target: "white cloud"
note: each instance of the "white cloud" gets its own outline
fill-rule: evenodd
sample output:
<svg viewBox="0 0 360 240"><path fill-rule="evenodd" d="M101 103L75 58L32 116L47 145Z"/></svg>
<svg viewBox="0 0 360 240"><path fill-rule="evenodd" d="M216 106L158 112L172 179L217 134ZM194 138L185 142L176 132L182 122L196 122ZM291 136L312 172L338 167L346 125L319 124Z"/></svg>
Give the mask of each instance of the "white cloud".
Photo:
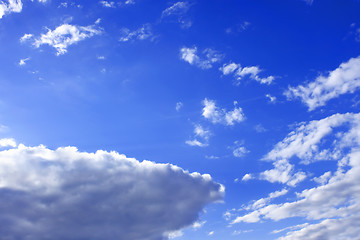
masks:
<svg viewBox="0 0 360 240"><path fill-rule="evenodd" d="M179 230L175 231L167 233L167 237L170 239L178 238L179 237L183 236L183 234L182 230Z"/></svg>
<svg viewBox="0 0 360 240"><path fill-rule="evenodd" d="M25 34L20 38L20 42L23 43L27 41L33 37L33 34Z"/></svg>
<svg viewBox="0 0 360 240"><path fill-rule="evenodd" d="M176 231L186 227L190 227L198 218L198 214L206 204L223 199L223 186L214 182L208 174L190 173L170 164L158 164L148 161L140 162L136 160L114 152L98 151L94 153L80 152L74 147L64 147L53 150L49 149L44 146L28 147L21 144L16 148L0 151L0 197L5 204L0 205L1 216L0 221L1 225L0 234L2 239L52 239L56 240L69 239L114 239L153 240L164 239L167 233Z"/></svg>
<svg viewBox="0 0 360 240"><path fill-rule="evenodd" d="M150 40L154 40L154 36L152 32L151 25L149 24L144 24L143 26L136 30L132 31L126 28L121 29L122 33L122 35L119 40L122 42L126 42L132 40L144 40L150 38Z"/></svg>
<svg viewBox="0 0 360 240"><path fill-rule="evenodd" d="M231 223L246 222L254 222L265 221L266 219L276 221L296 217L299 219L303 218L305 222L303 224L292 226L282 230L276 230L274 233L289 231L278 240L293 240L308 239L312 240L325 239L333 240L338 239L356 239L360 234L360 229L358 225L360 217L360 114L346 113L348 114L337 114L321 120L316 121L312 121L307 124L303 123L293 132L275 147L276 151L266 157L277 159L276 162L285 161L296 155L299 160L307 164L314 162L308 159L309 155L319 159L337 161L337 170L324 169L324 173L317 178L318 185L313 187L306 188L300 192L296 193L296 197L282 203L276 204L267 204L244 215L235 218ZM323 156L315 157L330 148L334 149L328 152L340 151L337 157L332 156L324 158ZM308 147L311 136L315 138L314 142ZM310 153L306 154L304 149L308 149ZM284 167L289 163L284 162Z"/></svg>
<svg viewBox="0 0 360 240"><path fill-rule="evenodd" d="M115 7L115 2L111 1L99 1L100 4L104 7L111 8L115 8L116 6Z"/></svg>
<svg viewBox="0 0 360 240"><path fill-rule="evenodd" d="M21 0L9 0L7 1L1 1L0 4L0 19L5 15L9 14L15 12L13 13L18 13L22 11L22 9L23 5Z"/></svg>
<svg viewBox="0 0 360 240"><path fill-rule="evenodd" d="M177 102L175 107L176 111L181 111L179 110L183 107L183 103L181 102Z"/></svg>
<svg viewBox="0 0 360 240"><path fill-rule="evenodd" d="M106 59L105 56L98 56L97 59L100 60L105 60Z"/></svg>
<svg viewBox="0 0 360 240"><path fill-rule="evenodd" d="M241 122L245 120L245 116L241 107L236 107L237 104L233 104L235 105L234 110L228 111L225 109L219 109L216 105L215 101L206 99L205 98L203 102L204 106L202 114L205 118L210 120L213 123L220 123L226 125L233 125L237 123Z"/></svg>
<svg viewBox="0 0 360 240"><path fill-rule="evenodd" d="M162 17L166 17L172 15L182 15L186 13L189 9L190 8L190 4L187 2L176 2L171 6L165 9L162 13Z"/></svg>
<svg viewBox="0 0 360 240"><path fill-rule="evenodd" d="M290 101L295 98L299 98L308 106L309 112L317 108L325 105L330 100L338 97L343 94L352 93L356 91L360 88L360 56L356 58L352 58L348 61L340 64L340 66L334 70L330 72L327 76L321 75L316 78L315 81L309 83L305 85L300 85L296 87L291 87L284 93Z"/></svg>
<svg viewBox="0 0 360 240"><path fill-rule="evenodd" d="M246 181L250 180L254 178L251 174L245 174L242 179L242 181Z"/></svg>
<svg viewBox="0 0 360 240"><path fill-rule="evenodd" d="M265 132L268 130L263 126L261 125L263 124L257 124L257 126L256 124L254 128L255 130L255 131L259 133Z"/></svg>
<svg viewBox="0 0 360 240"><path fill-rule="evenodd" d="M196 222L192 225L193 229L197 230L198 229L203 227L207 221L198 221Z"/></svg>
<svg viewBox="0 0 360 240"><path fill-rule="evenodd" d="M238 64L231 62L232 63L225 64L220 68L219 69L222 73L224 75L228 75L233 74L236 78L237 84L239 84L242 79L248 75L250 79L255 80L260 83L263 84L271 84L275 78L274 76L262 77L258 76L262 70L257 66L245 67L242 68L240 64Z"/></svg>
<svg viewBox="0 0 360 240"><path fill-rule="evenodd" d="M210 231L208 234L208 236L212 236L214 233L214 231Z"/></svg>
<svg viewBox="0 0 360 240"><path fill-rule="evenodd" d="M30 60L30 57L24 59L20 59L19 64L21 66L25 65L28 60Z"/></svg>
<svg viewBox="0 0 360 240"><path fill-rule="evenodd" d="M243 141L235 141L234 144L234 146L228 148L234 149L233 150L233 155L236 157L241 158L245 156L246 154L250 152L250 151L246 149L243 145Z"/></svg>
<svg viewBox="0 0 360 240"><path fill-rule="evenodd" d="M191 146L205 147L208 146L208 140L211 134L212 133L208 130L205 130L201 125L197 124L198 125L195 125L194 131L195 139L186 141L186 145L187 144ZM201 142L197 139L199 138L202 139L203 142Z"/></svg>
<svg viewBox="0 0 360 240"><path fill-rule="evenodd" d="M17 145L15 140L11 138L4 138L0 139L0 148L9 147L16 147Z"/></svg>
<svg viewBox="0 0 360 240"><path fill-rule="evenodd" d="M259 199L251 203L249 206L245 207L246 210L252 210L261 208L267 205L272 199L277 198L284 195L288 193L288 190L286 189L281 189L283 190L273 192L268 195L268 197Z"/></svg>
<svg viewBox="0 0 360 240"><path fill-rule="evenodd" d="M275 103L277 99L276 97L269 94L264 95L268 98L271 103Z"/></svg>
<svg viewBox="0 0 360 240"><path fill-rule="evenodd" d="M196 47L190 48L184 47L180 49L180 58L185 61L192 65L194 65L202 69L207 69L212 68L213 64L219 62L223 59L223 55L214 50L210 49L209 48L204 50L201 55L203 56L201 57L200 58L197 54L197 49Z"/></svg>
<svg viewBox="0 0 360 240"><path fill-rule="evenodd" d="M41 34L41 36L35 39L33 44L37 49L42 45L48 45L54 47L57 51L57 55L61 55L66 53L69 46L74 44L87 38L89 38L95 35L98 35L102 33L102 30L96 25L83 26L79 26L67 24L63 24L58 27L54 30L50 30L50 28L46 34Z"/></svg>

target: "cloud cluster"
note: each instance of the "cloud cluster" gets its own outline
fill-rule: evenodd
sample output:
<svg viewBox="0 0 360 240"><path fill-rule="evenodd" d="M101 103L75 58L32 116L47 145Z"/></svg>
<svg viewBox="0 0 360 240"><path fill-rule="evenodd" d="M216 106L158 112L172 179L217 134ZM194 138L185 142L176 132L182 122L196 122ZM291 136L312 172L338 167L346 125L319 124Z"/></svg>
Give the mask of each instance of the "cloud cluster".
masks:
<svg viewBox="0 0 360 240"><path fill-rule="evenodd" d="M151 40L154 36L152 32L152 29L150 24L145 24L137 30L131 31L127 28L123 28L122 31L122 35L119 40L122 42L126 42L132 40L144 40L150 38Z"/></svg>
<svg viewBox="0 0 360 240"><path fill-rule="evenodd" d="M0 19L5 15L9 14L13 12L18 13L22 11L22 9L23 5L21 0L9 0L6 2L1 1L0 4Z"/></svg>
<svg viewBox="0 0 360 240"><path fill-rule="evenodd" d="M219 69L222 73L224 75L228 75L232 74L236 77L237 84L239 84L241 80L247 76L251 79L256 81L262 84L271 84L275 78L274 76L262 77L258 76L262 70L257 66L244 67L242 68L240 64L238 64L231 62L232 63L225 64Z"/></svg>
<svg viewBox="0 0 360 240"><path fill-rule="evenodd" d="M94 25L84 26L80 26L67 24L59 25L56 29L52 30L49 29L47 33L42 35L34 40L33 44L37 49L42 45L48 45L53 47L57 50L57 55L61 55L66 53L69 46L83 40L102 33L102 29L96 25L99 23L99 18ZM26 34L19 40L22 42L30 40L34 36L31 34Z"/></svg>
<svg viewBox="0 0 360 240"><path fill-rule="evenodd" d="M208 69L212 68L213 64L219 62L223 59L223 55L214 50L208 48L204 50L201 54L203 56L200 57L197 52L197 48L196 47L190 48L184 47L180 49L180 58L185 61L192 65L196 66L202 69Z"/></svg>
<svg viewBox="0 0 360 240"><path fill-rule="evenodd" d="M308 188L296 194L296 200L277 204L266 204L242 216L235 218L231 223L246 222L258 222L264 219L279 220L294 217L302 217L312 221L312 223L290 227L283 231L288 231L280 240L320 239L356 239L360 234L358 223L360 219L360 180L360 114L348 113L344 114L336 114L324 119L301 124L296 130L292 132L271 151L264 159L274 160L278 163L282 161L298 160L305 164L310 164L315 161L324 160L337 161L337 169L332 171L325 169L323 174L317 179L318 186Z"/></svg>
<svg viewBox="0 0 360 240"><path fill-rule="evenodd" d="M148 161L140 162L136 160L114 152L98 151L94 153L80 152L74 147L64 147L53 150L49 149L44 146L28 147L21 144L16 147L0 151L0 214L0 235L2 239L35 240L51 239L55 240L74 239L119 239L152 240L167 239L169 233L192 225L198 218L199 211L207 204L222 199L224 191L222 186L212 181L211 176L187 172L176 166L169 164L158 164Z"/></svg>
<svg viewBox="0 0 360 240"><path fill-rule="evenodd" d="M213 123L218 123L226 125L233 125L237 123L241 122L245 120L245 116L241 107L236 107L237 103L235 101L235 106L233 110L229 111L228 110L217 107L215 101L213 100L204 99L203 103L204 107L203 109L202 116L209 120Z"/></svg>
<svg viewBox="0 0 360 240"><path fill-rule="evenodd" d="M285 93L288 99L300 98L308 107L309 111L311 111L319 107L323 106L330 100L338 97L341 95L348 93L352 93L360 88L360 55L359 57L353 58L346 62L342 63L339 67L332 71L326 76L322 75L318 76L315 80L311 82L306 85L300 85L296 87L290 87Z"/></svg>

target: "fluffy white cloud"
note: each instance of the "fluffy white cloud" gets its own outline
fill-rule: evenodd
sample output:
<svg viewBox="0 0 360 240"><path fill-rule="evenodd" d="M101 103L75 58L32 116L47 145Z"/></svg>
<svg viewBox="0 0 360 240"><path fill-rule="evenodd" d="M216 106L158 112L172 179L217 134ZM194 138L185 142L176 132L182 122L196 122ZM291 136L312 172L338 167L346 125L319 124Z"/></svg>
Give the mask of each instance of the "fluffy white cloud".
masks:
<svg viewBox="0 0 360 240"><path fill-rule="evenodd" d="M0 139L0 148L9 147L16 147L17 145L15 140L11 138L4 138Z"/></svg>
<svg viewBox="0 0 360 240"><path fill-rule="evenodd" d="M225 64L220 68L218 69L223 73L221 74L226 75L233 74L236 78L237 84L239 84L242 79L248 75L250 79L255 80L262 84L271 84L275 78L274 76L262 77L258 76L262 70L257 66L245 67L242 68L240 64L237 64L232 62L232 63Z"/></svg>
<svg viewBox="0 0 360 240"><path fill-rule="evenodd" d="M197 124L198 125L195 125L194 131L195 139L191 140L187 140L186 143L187 144L191 146L205 147L208 146L208 141L211 134L212 133L208 130L205 130L201 125ZM200 138L202 142L201 143L198 139Z"/></svg>
<svg viewBox="0 0 360 240"><path fill-rule="evenodd" d="M275 147L266 157L272 159L279 159L275 162L291 160L294 156L304 163L309 164L320 159L337 161L337 170L324 169L323 174L316 178L318 185L303 190L296 194L295 200L276 204L266 204L242 216L235 218L231 223L246 222L258 222L267 219L276 221L293 217L302 217L307 221L302 225L292 226L276 232L290 231L278 239L285 240L293 240L308 239L312 240L325 239L356 239L360 234L358 223L360 219L360 114L346 113L348 114L337 114L321 120L303 123L293 132ZM335 158L331 153L329 157L322 156L323 151L338 152ZM313 223L308 223L309 219Z"/></svg>
<svg viewBox="0 0 360 240"><path fill-rule="evenodd" d="M210 120L213 123L220 123L226 125L233 125L237 123L241 122L245 120L245 116L241 107L236 107L237 103L235 101L235 106L233 110L229 111L225 109L221 109L217 107L215 101L213 100L204 99L203 104L204 106L202 114L205 118Z"/></svg>
<svg viewBox="0 0 360 240"><path fill-rule="evenodd" d="M23 43L27 41L33 37L33 34L25 34L20 38L20 42Z"/></svg>
<svg viewBox="0 0 360 240"><path fill-rule="evenodd" d="M79 26L67 24L60 25L60 26L53 30L49 29L46 34L41 34L41 36L35 39L33 44L37 49L42 45L48 45L54 47L57 51L57 56L66 53L68 46L72 45L87 38L89 38L95 35L98 35L102 33L102 29L97 26L98 20L95 25L83 26Z"/></svg>
<svg viewBox="0 0 360 240"><path fill-rule="evenodd" d="M9 14L13 12L18 13L22 11L22 9L23 5L21 0L10 0L3 2L2 0L0 3L0 19L5 15Z"/></svg>
<svg viewBox="0 0 360 240"><path fill-rule="evenodd" d="M251 174L245 174L242 179L242 181L246 181L250 180L254 178Z"/></svg>
<svg viewBox="0 0 360 240"><path fill-rule="evenodd" d="M311 111L317 108L325 105L330 100L338 97L343 94L352 93L360 88L360 56L356 58L352 58L347 62L342 63L339 67L329 73L327 76L321 75L316 78L315 81L311 82L306 85L300 85L296 87L289 87L285 94L289 100L296 98L300 98L308 107L309 111Z"/></svg>
<svg viewBox="0 0 360 240"><path fill-rule="evenodd" d="M132 31L126 28L124 28L120 31L122 31L122 35L119 40L122 42L126 42L132 40L144 40L150 38L151 40L155 37L154 36L152 32L151 25L149 24L144 24L143 26L136 30Z"/></svg>
<svg viewBox="0 0 360 240"><path fill-rule="evenodd" d="M36 240L51 239L57 240L70 239L119 239L152 240L167 239L169 232L173 232L192 225L198 218L198 214L206 204L216 201L221 200L224 192L223 186L214 182L209 175L202 175L198 173L190 173L170 164L158 164L148 161L140 162L136 160L114 152L98 151L94 153L80 152L74 147L65 147L54 150L49 149L44 146L28 147L21 144L16 148L0 151L0 196L1 200L0 235L2 239Z"/></svg>
<svg viewBox="0 0 360 240"><path fill-rule="evenodd" d="M192 65L194 65L202 69L207 69L212 68L213 64L219 62L223 59L223 55L214 50L210 49L205 49L202 53L202 57L197 56L197 49L196 47L190 48L184 47L180 49L180 58L185 61Z"/></svg>

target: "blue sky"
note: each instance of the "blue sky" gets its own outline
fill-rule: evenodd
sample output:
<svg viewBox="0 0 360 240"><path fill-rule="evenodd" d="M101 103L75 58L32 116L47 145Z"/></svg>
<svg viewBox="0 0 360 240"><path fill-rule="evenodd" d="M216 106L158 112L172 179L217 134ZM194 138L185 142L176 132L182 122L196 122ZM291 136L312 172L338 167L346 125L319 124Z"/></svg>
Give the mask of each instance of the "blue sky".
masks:
<svg viewBox="0 0 360 240"><path fill-rule="evenodd" d="M308 239L355 239L359 236L360 202L360 94L360 2L355 0L271 0L155 1L133 0L110 1L2 0L0 4L0 192L1 226L0 235L8 239L132 239L136 240L191 239L278 239L285 240Z"/></svg>

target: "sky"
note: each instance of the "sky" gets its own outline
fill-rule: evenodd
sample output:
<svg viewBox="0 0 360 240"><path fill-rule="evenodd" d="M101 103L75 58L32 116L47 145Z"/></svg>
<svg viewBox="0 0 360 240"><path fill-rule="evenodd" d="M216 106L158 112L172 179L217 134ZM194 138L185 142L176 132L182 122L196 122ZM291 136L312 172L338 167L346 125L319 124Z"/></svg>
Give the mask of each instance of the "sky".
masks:
<svg viewBox="0 0 360 240"><path fill-rule="evenodd" d="M57 0L1 0L0 6L0 237L5 240L111 240L115 239L150 240L241 240L273 239L284 240L335 240L360 239L360 2L356 0L209 0L168 1L130 0L113 1Z"/></svg>

